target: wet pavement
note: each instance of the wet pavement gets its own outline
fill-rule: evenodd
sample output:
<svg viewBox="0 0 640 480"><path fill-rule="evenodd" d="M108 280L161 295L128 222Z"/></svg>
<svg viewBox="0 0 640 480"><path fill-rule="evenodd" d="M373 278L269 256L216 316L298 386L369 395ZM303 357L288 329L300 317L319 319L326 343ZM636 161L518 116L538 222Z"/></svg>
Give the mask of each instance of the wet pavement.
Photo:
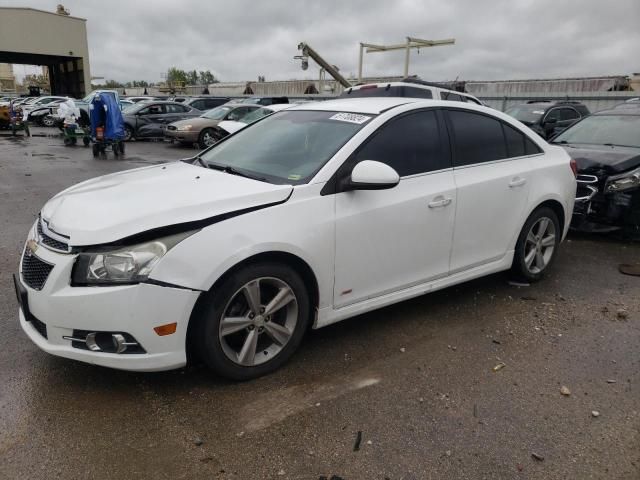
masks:
<svg viewBox="0 0 640 480"><path fill-rule="evenodd" d="M619 263L640 262L640 245L599 237L573 235L565 242L547 279L528 288L509 285L505 274L490 276L367 314L311 333L290 363L273 375L246 383L231 383L217 378L198 365L171 372L144 374L115 371L57 358L40 351L20 330L11 278L28 230L45 201L63 188L96 175L189 156L195 151L154 142L129 142L125 160L93 159L89 149L63 146L61 138L45 136L14 140L0 134L0 338L0 479L152 478L157 479L506 479L640 479L640 277L623 276L617 269ZM571 395L561 395L562 386L568 387Z"/></svg>

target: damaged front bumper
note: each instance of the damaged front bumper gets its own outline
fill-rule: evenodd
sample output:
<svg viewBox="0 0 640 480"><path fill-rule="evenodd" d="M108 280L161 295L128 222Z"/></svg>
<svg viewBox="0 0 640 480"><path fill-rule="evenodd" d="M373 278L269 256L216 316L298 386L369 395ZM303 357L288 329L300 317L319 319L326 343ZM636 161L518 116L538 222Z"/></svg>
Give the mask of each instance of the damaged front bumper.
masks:
<svg viewBox="0 0 640 480"><path fill-rule="evenodd" d="M575 205L571 225L571 229L589 232L608 232L622 229L632 231L640 231L640 187L619 192L606 192L607 178L600 178L595 175L579 174L577 178L577 191Z"/></svg>

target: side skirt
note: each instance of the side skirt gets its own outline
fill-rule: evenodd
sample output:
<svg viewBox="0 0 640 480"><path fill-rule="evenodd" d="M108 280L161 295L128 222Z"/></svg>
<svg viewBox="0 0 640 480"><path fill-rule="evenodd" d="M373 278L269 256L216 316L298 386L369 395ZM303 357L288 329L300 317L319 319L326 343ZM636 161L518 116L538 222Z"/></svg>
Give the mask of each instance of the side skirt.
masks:
<svg viewBox="0 0 640 480"><path fill-rule="evenodd" d="M425 294L491 274L510 269L513 261L514 251L512 250L499 260L467 270L442 278L397 291L340 308L326 307L319 310L313 329L320 328L342 320Z"/></svg>

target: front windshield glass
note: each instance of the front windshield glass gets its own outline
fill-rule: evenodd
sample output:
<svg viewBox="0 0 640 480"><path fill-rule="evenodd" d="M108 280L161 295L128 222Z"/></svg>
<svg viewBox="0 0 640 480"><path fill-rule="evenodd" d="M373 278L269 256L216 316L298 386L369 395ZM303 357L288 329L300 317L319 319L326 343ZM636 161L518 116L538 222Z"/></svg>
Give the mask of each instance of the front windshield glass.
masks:
<svg viewBox="0 0 640 480"><path fill-rule="evenodd" d="M538 106L519 105L510 108L505 111L505 113L520 121L524 123L534 123L538 122L540 118L544 113L544 109Z"/></svg>
<svg viewBox="0 0 640 480"><path fill-rule="evenodd" d="M553 143L582 144L627 146L640 148L640 115L593 115L586 118L560 134L553 139Z"/></svg>
<svg viewBox="0 0 640 480"><path fill-rule="evenodd" d="M231 107L225 106L220 106L206 112L201 117L214 120L221 120L231 109Z"/></svg>
<svg viewBox="0 0 640 480"><path fill-rule="evenodd" d="M244 116L237 120L238 121L243 123L248 124L252 123L259 119L271 114L274 113L273 110L266 108L260 108L250 112Z"/></svg>
<svg viewBox="0 0 640 480"><path fill-rule="evenodd" d="M122 109L122 113L127 114L132 114L141 109L141 105L140 104L132 103L134 104L127 105Z"/></svg>
<svg viewBox="0 0 640 480"><path fill-rule="evenodd" d="M284 111L270 116L253 125L242 130L203 153L200 158L212 167L230 167L277 184L299 184L308 182L323 165L357 132L372 119L372 115L318 111Z"/></svg>

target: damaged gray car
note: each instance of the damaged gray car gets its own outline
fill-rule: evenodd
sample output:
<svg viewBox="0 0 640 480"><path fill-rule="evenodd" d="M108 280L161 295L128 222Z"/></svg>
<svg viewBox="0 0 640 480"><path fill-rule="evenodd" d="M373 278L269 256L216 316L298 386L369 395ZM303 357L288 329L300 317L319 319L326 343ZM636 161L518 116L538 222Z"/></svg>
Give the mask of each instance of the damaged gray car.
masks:
<svg viewBox="0 0 640 480"><path fill-rule="evenodd" d="M585 118L554 138L550 143L562 145L576 162L578 170L577 182L578 182L577 194L571 226L577 230L592 232L608 232L621 230L635 238L640 235L640 104L631 102L609 110L602 111Z"/></svg>

